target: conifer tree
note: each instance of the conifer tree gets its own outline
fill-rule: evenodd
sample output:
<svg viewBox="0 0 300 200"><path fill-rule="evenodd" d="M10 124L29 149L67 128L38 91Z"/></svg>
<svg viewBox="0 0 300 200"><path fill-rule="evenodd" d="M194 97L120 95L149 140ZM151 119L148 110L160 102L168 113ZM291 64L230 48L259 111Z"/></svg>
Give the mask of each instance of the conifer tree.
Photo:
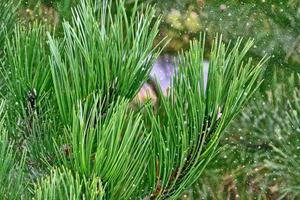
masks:
<svg viewBox="0 0 300 200"><path fill-rule="evenodd" d="M80 5L72 10L72 20L63 22L62 33L57 35L49 32L41 25L25 27L16 24L11 37L6 36L1 71L3 75L4 85L1 94L6 102L2 109L7 114L0 126L7 130L9 137L1 132L0 150L4 149L0 156L5 154L12 155L5 158L9 164L0 166L0 180L4 184L15 179L22 185L22 193L13 193L1 192L5 199L99 199L176 199L195 182L216 154L220 138L224 130L261 83L260 75L266 58L255 64L245 56L253 44L253 40L244 41L240 37L233 46L223 44L221 36L216 36L212 46L207 82L204 83L203 60L205 48L205 35L200 35L197 40L190 41L190 50L178 54L178 69L166 96L160 89L158 95L158 106L147 102L133 109L131 102L147 79L153 64L162 51L160 45L152 46L159 32L160 19L154 20L155 8L151 6L134 4L130 11L126 13L125 0L119 0L115 2L103 0L97 5L88 0L81 0ZM12 177L7 173L14 169L18 170ZM8 139L16 142L10 148Z"/></svg>

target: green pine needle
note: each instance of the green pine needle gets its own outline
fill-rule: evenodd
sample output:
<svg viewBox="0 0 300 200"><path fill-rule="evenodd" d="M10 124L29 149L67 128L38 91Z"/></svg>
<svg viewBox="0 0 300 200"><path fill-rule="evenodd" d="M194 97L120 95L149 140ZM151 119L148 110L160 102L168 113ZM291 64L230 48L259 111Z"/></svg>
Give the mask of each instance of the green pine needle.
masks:
<svg viewBox="0 0 300 200"><path fill-rule="evenodd" d="M1 9L0 16L0 56L2 56L2 53L4 45L3 46L6 36L6 35L10 35L12 32L16 16L17 11L16 13L18 7L13 0L9 0L5 1L0 1L0 11Z"/></svg>
<svg viewBox="0 0 300 200"><path fill-rule="evenodd" d="M24 160L25 156L23 154L20 159L14 151L13 144L9 139L8 134L5 127L5 119L6 115L5 110L5 104L3 100L1 100L0 107L0 159L1 163L0 170L0 199L8 199L17 200L22 196L26 196L21 192L25 191L26 185L24 181Z"/></svg>
<svg viewBox="0 0 300 200"><path fill-rule="evenodd" d="M98 177L81 178L76 172L75 175L69 170L63 167L60 169L53 169L50 174L50 175L44 178L38 182L35 186L34 195L33 199L36 200L64 200L62 199L77 200L87 199L92 200L102 200L104 195L104 189L101 182L100 178Z"/></svg>
<svg viewBox="0 0 300 200"><path fill-rule="evenodd" d="M71 118L73 106L97 90L101 90L105 95L106 107L119 96L131 99L135 96L143 84L148 78L152 66L160 51L152 46L155 38L158 33L159 20L153 22L155 10L151 7L144 7L143 12L138 12L137 7L134 8L129 16L126 12L124 2L122 0L118 2L115 13L114 14L110 4L106 1L102 1L103 5L97 14L92 5L83 0L78 8L73 10L73 18L70 24L68 21L63 24L64 35L61 40L55 39L49 35L49 42L52 56L50 61L53 80L57 101L61 117L64 123L68 123Z"/></svg>
<svg viewBox="0 0 300 200"><path fill-rule="evenodd" d="M153 138L151 156L149 168L147 173L149 186L153 191L148 195L152 198L178 198L183 191L196 181L214 155L220 138L223 131L260 84L259 76L263 70L262 66L266 59L264 59L256 65L252 64L250 59L243 65L245 55L254 42L250 40L241 48L242 39L231 49L223 44L221 37L217 37L212 46L207 85L205 89L204 85L203 62L204 47L205 41L201 35L199 41L191 41L190 50L179 55L178 66L178 71L172 83L168 96L163 96L162 91L158 98L159 105L156 111L148 107L146 116L149 128Z"/></svg>
<svg viewBox="0 0 300 200"><path fill-rule="evenodd" d="M240 38L232 48L224 44L218 35L212 45L207 83L204 83L204 51L205 37L201 35L198 41L191 42L189 51L179 53L177 63L178 69L166 97L159 91L157 107L147 104L139 110L132 109L130 104L144 83L148 80L151 69L162 49L153 45L159 31L160 18L154 21L155 8L148 6L139 6L136 0L129 13L125 8L126 0L109 1L103 0L97 5L88 0L82 0L79 6L72 11L72 20L63 22L63 31L60 37L49 33L45 37L45 28L38 26L29 27L29 30L17 26L12 37L7 37L4 50L4 61L5 67L1 68L5 89L1 93L8 103L7 108L6 129L22 142L22 147L30 154L26 158L28 180L36 186L31 191L34 199L175 199L196 181L218 150L217 146L224 130L261 83L260 77L266 58L254 65L250 60L245 60L246 54L253 44L252 40L245 42ZM19 163L15 161L15 156L6 135L1 138L0 154L6 162L0 168L0 182L8 192L13 188L17 191L14 195L23 197L18 193L23 174L19 170L16 179L19 184L10 186L15 177L7 176L12 170L19 169ZM0 129L5 126L0 122ZM24 167L21 161L20 170Z"/></svg>

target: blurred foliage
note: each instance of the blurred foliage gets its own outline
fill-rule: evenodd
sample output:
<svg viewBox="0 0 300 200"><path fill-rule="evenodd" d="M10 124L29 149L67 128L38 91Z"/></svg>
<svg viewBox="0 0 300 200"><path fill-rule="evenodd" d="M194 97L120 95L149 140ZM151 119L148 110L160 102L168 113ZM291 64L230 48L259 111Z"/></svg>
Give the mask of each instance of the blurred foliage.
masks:
<svg viewBox="0 0 300 200"><path fill-rule="evenodd" d="M188 47L188 41L202 31L207 32L210 42L216 33L222 33L225 41L234 41L240 36L246 38L255 38L255 45L251 52L251 56L255 58L260 59L263 55L268 54L271 58L265 74L266 81L264 87L269 87L273 72L279 69L285 72L283 76L277 78L284 79L286 76L295 71L300 71L300 31L299 27L300 19L300 5L299 1L271 1L259 0L245 1L241 2L236 0L226 1L213 0L209 1L202 0L186 1L177 1L167 0L156 2L160 10L159 14L164 15L164 23L161 29L161 37L169 36L172 39L167 49L169 53L175 52Z"/></svg>
<svg viewBox="0 0 300 200"><path fill-rule="evenodd" d="M3 46L6 35L9 35L11 32L12 31L16 15L16 11L18 4L14 4L14 2L10 1L0 1L0 11L1 9L0 16L0 55L3 49Z"/></svg>
<svg viewBox="0 0 300 200"><path fill-rule="evenodd" d="M165 25L172 36L174 30L178 36L184 36L191 35L200 31L206 31L213 37L215 32L222 33L225 39L232 40L239 36L255 38L257 47L253 50L253 54L260 56L267 53L273 57L274 62L282 63L286 62L295 63L299 63L299 41L299 29L298 25L300 21L300 3L297 1L267 1L262 0L258 1L250 1L242 2L234 0L230 1L221 1L217 0L205 1L201 0L195 1L182 1L178 3L168 0L161 2L157 2L160 11L165 17Z"/></svg>

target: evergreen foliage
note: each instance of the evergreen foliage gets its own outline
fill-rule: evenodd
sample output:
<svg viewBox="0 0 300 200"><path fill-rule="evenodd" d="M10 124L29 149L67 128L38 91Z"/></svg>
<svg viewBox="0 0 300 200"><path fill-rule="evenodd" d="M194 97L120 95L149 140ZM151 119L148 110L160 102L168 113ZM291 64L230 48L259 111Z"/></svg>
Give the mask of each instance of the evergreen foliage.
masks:
<svg viewBox="0 0 300 200"><path fill-rule="evenodd" d="M83 199L98 200L102 200L104 195L104 189L101 182L99 177L85 178L80 178L78 174L74 176L71 171L64 168L60 169L53 169L50 174L46 177L40 180L35 186L35 190L36 192L33 198L35 200L45 200L45 199L49 200L66 199L79 200ZM83 187L86 192L82 193Z"/></svg>
<svg viewBox="0 0 300 200"><path fill-rule="evenodd" d="M299 154L299 96L298 86L294 84L296 78L291 76L285 83L279 82L272 89L263 94L257 93L244 110L230 126L219 143L224 146L214 161L210 163L194 188L187 195L194 199L200 198L209 199L225 199L229 198L236 199L299 199L299 174L298 172L299 164L298 160Z"/></svg>
<svg viewBox="0 0 300 200"><path fill-rule="evenodd" d="M24 163L24 155L18 155L14 152L13 145L8 136L8 133L5 127L5 115L6 117L5 108L5 102L1 99L0 110L0 118L1 116L0 124L0 159L1 163L0 172L0 199L18 199L23 196L22 192L24 191L25 184L23 183L24 175L23 169Z"/></svg>
<svg viewBox="0 0 300 200"><path fill-rule="evenodd" d="M14 25L16 14L17 4L16 6L12 0L8 0L10 1L1 1L0 4L0 11L1 9L0 18L0 53L1 53L5 39L5 38L7 34L11 34L12 29Z"/></svg>
<svg viewBox="0 0 300 200"><path fill-rule="evenodd" d="M156 172L150 180L155 180L154 184L156 189L153 195L158 197L176 199L181 192L182 192L194 182L195 178L199 176L213 156L222 132L248 98L257 82L259 71L262 69L260 64L255 67L251 66L251 59L244 67L241 62L252 42L250 40L241 50L239 42L231 51L224 45L218 37L215 42L211 52L213 62L210 63L207 86L205 90L203 79L203 62L204 40L200 38L201 42L197 41L192 42L190 50L180 56L178 73L174 80L170 90L170 94L166 97L160 94L158 100L159 104L156 115L152 110L148 110L148 114L150 130L153 134L153 150L150 167L148 174ZM242 66L242 70L237 67Z"/></svg>
<svg viewBox="0 0 300 200"><path fill-rule="evenodd" d="M156 48L152 48L153 41L158 33L159 20L152 24L154 15L154 9L149 7L144 9L145 14L138 13L136 5L130 16L126 15L124 2L120 2L116 9L115 15L107 2L103 1L101 8L98 12L99 17L94 16L95 10L90 4L82 3L80 7L74 10L73 19L71 24L67 22L63 24L64 32L64 38L60 40L55 40L50 37L49 43L51 51L51 69L55 91L62 120L66 123L71 117L71 110L79 101L97 90L101 91L105 97L106 107L120 95L131 100L137 93L142 84L147 80L152 66L160 51Z"/></svg>
<svg viewBox="0 0 300 200"><path fill-rule="evenodd" d="M114 2L102 0L98 7L88 0L82 0L79 6L72 10L72 20L64 21L62 34L58 36L49 32L41 24L27 27L16 25L11 36L6 36L1 72L3 77L4 87L1 94L7 103L1 107L7 117L3 118L0 127L4 135L1 139L0 158L4 160L4 165L0 166L0 178L4 199L83 199L176 199L198 179L208 164L216 155L220 139L225 129L261 83L260 75L266 58L255 64L245 56L253 44L253 40L245 41L239 38L233 46L223 44L221 36L216 36L210 52L211 58L208 75L207 84L204 80L203 64L205 39L204 35L191 42L189 51L178 53L178 69L166 97L161 90L158 95L159 105L147 103L137 108L132 108L131 102L147 79L154 62L162 51L157 45L153 47L154 41L158 34L160 20L154 20L155 10L152 6L138 6L137 0L127 13L124 0ZM15 141L14 146L8 141Z"/></svg>
<svg viewBox="0 0 300 200"><path fill-rule="evenodd" d="M292 72L299 72L300 54L299 25L300 21L300 5L298 0L288 0L284 1L270 0L257 0L251 1L225 0L167 0L161 1L153 0L158 6L158 12L163 15L163 23L161 27L162 38L166 35L172 39L166 50L172 54L182 48L187 49L190 38L197 38L199 32L203 31L207 32L207 40L209 44L214 38L216 32L223 34L224 42L235 41L239 36L254 38L255 42L254 46L249 53L255 60L259 60L266 54L270 55L270 59L264 77L265 81L261 90L269 89L269 85L272 81L272 74L279 70L284 72L280 78L284 81ZM209 61L209 53L205 56Z"/></svg>

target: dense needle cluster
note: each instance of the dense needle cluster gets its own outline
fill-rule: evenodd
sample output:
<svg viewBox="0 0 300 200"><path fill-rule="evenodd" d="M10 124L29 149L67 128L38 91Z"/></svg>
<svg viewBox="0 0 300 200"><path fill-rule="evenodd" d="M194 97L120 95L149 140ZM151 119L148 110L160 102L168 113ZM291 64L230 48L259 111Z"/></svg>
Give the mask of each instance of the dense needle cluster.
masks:
<svg viewBox="0 0 300 200"><path fill-rule="evenodd" d="M0 170L0 199L7 199L120 199L176 199L197 180L207 165L215 156L220 138L224 130L260 84L260 75L265 59L255 65L244 57L253 44L253 40L245 41L238 39L234 45L224 45L221 36L216 36L211 49L207 83L204 87L204 54L205 36L201 34L197 40L191 41L189 51L178 53L178 68L167 95L158 89L157 104L145 103L137 109L132 109L131 103L144 83L148 80L152 66L162 50L161 45L153 46L158 30L160 19L154 20L155 9L150 6L139 6L136 2L129 13L125 8L125 2L121 0L115 2L103 0L96 4L88 0L82 0L79 6L72 10L72 20L63 22L61 34L47 32L45 27L37 24L27 27L18 24L9 31L13 34L1 34L1 39L6 42L2 48L1 71L3 87L1 91L0 156L1 163Z"/></svg>

